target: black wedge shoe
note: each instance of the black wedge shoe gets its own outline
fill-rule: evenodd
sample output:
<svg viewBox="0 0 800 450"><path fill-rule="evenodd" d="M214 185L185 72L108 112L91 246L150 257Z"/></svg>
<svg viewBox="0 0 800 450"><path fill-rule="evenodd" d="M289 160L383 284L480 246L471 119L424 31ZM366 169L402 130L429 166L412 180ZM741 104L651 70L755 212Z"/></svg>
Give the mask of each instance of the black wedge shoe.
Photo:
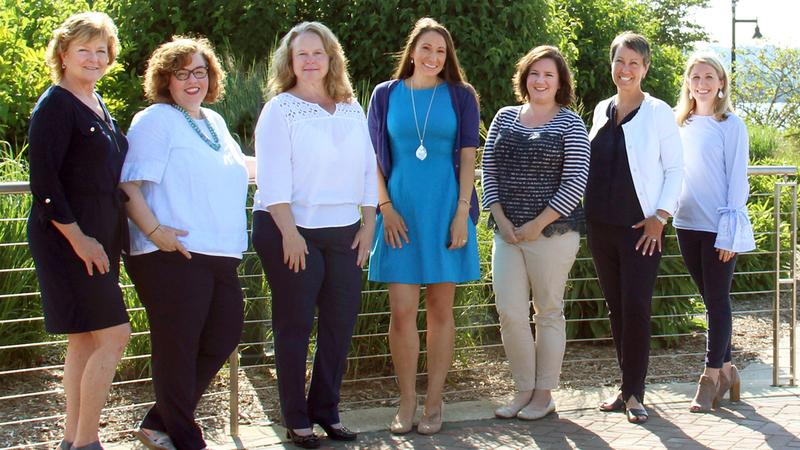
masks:
<svg viewBox="0 0 800 450"><path fill-rule="evenodd" d="M312 434L303 436L296 433L291 429L289 427L287 430L287 438L295 445L302 448L311 449L319 448L321 444L318 436L316 436L312 431Z"/></svg>
<svg viewBox="0 0 800 450"><path fill-rule="evenodd" d="M357 433L352 431L347 428L343 426L339 428L334 428L329 425L321 423L317 423L325 432L330 439L340 441L355 441L357 438Z"/></svg>

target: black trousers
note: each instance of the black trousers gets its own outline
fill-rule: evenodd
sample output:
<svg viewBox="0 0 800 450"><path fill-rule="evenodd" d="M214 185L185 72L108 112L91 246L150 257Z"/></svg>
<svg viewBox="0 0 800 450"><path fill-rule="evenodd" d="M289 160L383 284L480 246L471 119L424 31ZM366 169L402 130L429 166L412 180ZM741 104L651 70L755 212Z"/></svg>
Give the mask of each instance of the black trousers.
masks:
<svg viewBox="0 0 800 450"><path fill-rule="evenodd" d="M283 419L286 426L294 429L310 427L313 423L334 424L340 421L338 411L341 381L346 367L346 359L360 304L362 280L362 270L357 264L357 251L350 248L360 226L358 222L350 226L313 229L297 228L305 239L309 253L306 257L306 269L295 273L283 262L282 236L270 214L262 211L255 211L253 227L253 243L261 261L270 287L272 299L272 323L275 347L279 394ZM318 310L317 339L310 385L307 398L305 392L306 361L310 336L314 320L315 310Z"/></svg>
<svg viewBox="0 0 800 450"><path fill-rule="evenodd" d="M639 401L643 401L648 364L651 333L651 301L662 253L655 251L651 257L635 250L636 243L643 233L643 229L634 229L630 227L604 224L599 222L589 221L587 232L588 243L602 290L609 310L612 334L622 375L622 393L625 401L633 394Z"/></svg>
<svg viewBox="0 0 800 450"><path fill-rule="evenodd" d="M193 253L190 261L178 252L156 252L126 258L126 266L140 299L145 307L150 325L152 352L152 374L156 401L141 423L142 427L167 432L178 450L198 450L206 447L200 428L194 420L194 412L203 393L240 340L243 323L243 298L236 270L240 260L232 257L211 256Z"/></svg>
<svg viewBox="0 0 800 450"><path fill-rule="evenodd" d="M736 256L727 262L721 262L714 246L717 237L717 233L678 229L677 233L681 254L686 265L702 296L706 308L708 328L707 337L707 348L705 360L706 366L710 368L721 368L724 362L731 362L732 313L731 309L730 292L736 261Z"/></svg>

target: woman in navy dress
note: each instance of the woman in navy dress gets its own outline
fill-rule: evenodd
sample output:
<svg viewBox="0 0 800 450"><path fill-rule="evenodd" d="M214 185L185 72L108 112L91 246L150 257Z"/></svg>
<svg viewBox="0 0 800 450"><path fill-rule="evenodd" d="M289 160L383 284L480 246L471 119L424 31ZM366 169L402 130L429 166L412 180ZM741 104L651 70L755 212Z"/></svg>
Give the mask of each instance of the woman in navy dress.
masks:
<svg viewBox="0 0 800 450"><path fill-rule="evenodd" d="M427 351L428 384L424 412L417 431L425 435L440 431L442 420L442 390L452 359L455 330L452 309L456 283L478 279L480 275L475 226L478 212L474 181L475 152L479 142L479 111L476 93L467 82L458 62L451 37L447 29L433 19L423 18L417 22L409 35L393 79L376 86L368 111L370 134L377 154L380 173L378 185L380 215L376 223L376 237L369 268L369 280L388 283L391 314L389 341L400 390L400 407L390 427L391 432L401 434L411 430L416 404L415 384L420 342L416 325L421 285L426 285Z"/></svg>
<svg viewBox="0 0 800 450"><path fill-rule="evenodd" d="M46 330L55 334L67 334L68 342L63 379L66 396L66 425L65 436L59 448L99 449L98 426L100 412L105 402L117 365L130 336L130 326L118 281L120 252L127 239L127 225L118 184L128 142L93 88L115 58L118 48L116 27L108 16L102 13L83 13L68 18L54 33L47 50L47 60L54 83L40 98L31 117L29 133L30 184L34 202L28 221L28 238L40 286Z"/></svg>

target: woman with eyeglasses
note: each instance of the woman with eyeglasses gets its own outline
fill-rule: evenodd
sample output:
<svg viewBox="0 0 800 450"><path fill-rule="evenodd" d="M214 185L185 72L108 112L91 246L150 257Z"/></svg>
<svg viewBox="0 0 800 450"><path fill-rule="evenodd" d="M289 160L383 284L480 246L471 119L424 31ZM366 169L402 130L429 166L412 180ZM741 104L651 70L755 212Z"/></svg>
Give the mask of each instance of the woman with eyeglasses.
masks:
<svg viewBox="0 0 800 450"><path fill-rule="evenodd" d="M153 104L135 116L129 130L130 148L122 170L122 188L128 195L127 212L132 222L130 254L126 259L126 267L149 318L152 347L152 374L156 401L134 434L150 449L196 450L206 448L200 428L194 419L194 411L204 391L239 342L243 319L243 299L236 271L247 245L245 206L248 180L254 160L244 156L220 115L201 104L216 102L222 95L225 75L208 40L176 37L155 50L149 60L144 82L145 94Z"/></svg>

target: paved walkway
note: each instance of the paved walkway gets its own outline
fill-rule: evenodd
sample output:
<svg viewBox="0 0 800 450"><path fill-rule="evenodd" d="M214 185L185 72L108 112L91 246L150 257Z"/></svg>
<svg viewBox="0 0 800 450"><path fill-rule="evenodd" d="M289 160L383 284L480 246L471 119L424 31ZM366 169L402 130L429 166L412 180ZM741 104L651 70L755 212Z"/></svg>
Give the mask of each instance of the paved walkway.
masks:
<svg viewBox="0 0 800 450"><path fill-rule="evenodd" d="M715 449L800 448L800 387L772 387L771 366L754 362L742 370L743 383L741 401L736 403L724 402L719 411L709 414L690 414L687 410L695 389L695 383L674 383L648 386L646 403L651 414L648 422L643 425L628 424L622 413L603 413L596 409L597 403L613 393L613 387L578 391L562 390L554 391L559 411L539 421L501 420L493 417L493 409L507 399L499 399L448 404L445 413L446 422L441 433L431 437L419 435L413 432L403 436L393 436L384 430L394 413L394 408L379 408L342 413L343 423L361 432L357 443L345 444L323 439L323 448L374 449L518 449L526 448L637 449L659 448L680 449ZM231 440L222 433L218 442L208 439L214 449L270 449L295 448L283 440L285 429L275 424L241 426L237 440ZM131 441L108 447L115 449L143 448Z"/></svg>

